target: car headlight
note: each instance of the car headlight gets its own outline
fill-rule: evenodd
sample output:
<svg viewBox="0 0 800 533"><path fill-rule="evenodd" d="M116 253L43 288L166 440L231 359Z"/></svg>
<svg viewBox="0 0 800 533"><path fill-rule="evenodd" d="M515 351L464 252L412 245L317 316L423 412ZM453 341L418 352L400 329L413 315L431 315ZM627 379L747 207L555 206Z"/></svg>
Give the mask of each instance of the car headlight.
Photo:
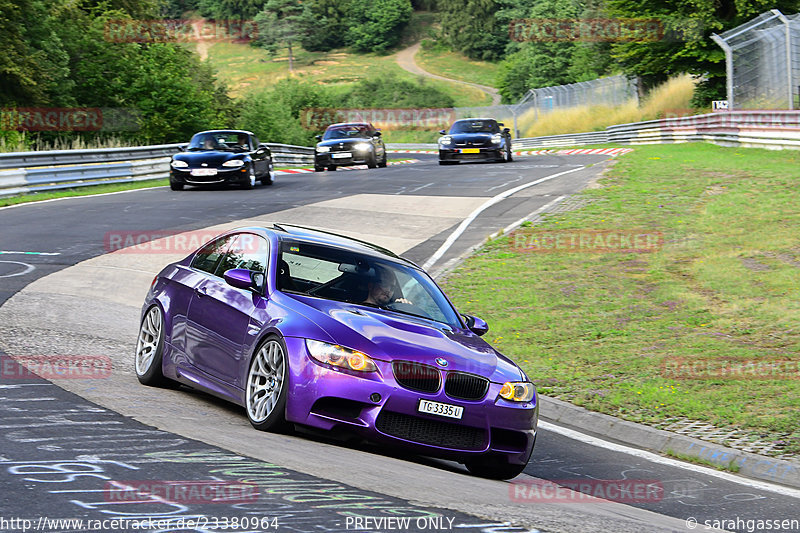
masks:
<svg viewBox="0 0 800 533"><path fill-rule="evenodd" d="M354 145L354 149L357 151L366 151L370 149L371 145L368 143L358 143Z"/></svg>
<svg viewBox="0 0 800 533"><path fill-rule="evenodd" d="M447 135L445 136L444 136L439 139L439 143L443 145L447 145L452 144L452 137Z"/></svg>
<svg viewBox="0 0 800 533"><path fill-rule="evenodd" d="M172 160L170 165L174 168L185 168L189 166L187 162L180 160Z"/></svg>
<svg viewBox="0 0 800 533"><path fill-rule="evenodd" d="M319 153L325 153L330 151L330 147L326 146L318 146L315 150Z"/></svg>
<svg viewBox="0 0 800 533"><path fill-rule="evenodd" d="M527 382L505 382L499 393L501 397L507 400L517 402L527 402L532 400L535 395L535 387L533 383Z"/></svg>
<svg viewBox="0 0 800 533"><path fill-rule="evenodd" d="M491 141L493 142L491 143L497 144L499 145L502 141L502 134L497 133L493 135Z"/></svg>
<svg viewBox="0 0 800 533"><path fill-rule="evenodd" d="M232 159L234 160L229 160L223 163L222 164L223 167L240 167L245 165L244 161L240 159Z"/></svg>
<svg viewBox="0 0 800 533"><path fill-rule="evenodd" d="M377 367L371 358L363 353L337 345L308 339L306 339L306 347L313 358L321 362L329 365L356 371L371 372L376 371Z"/></svg>

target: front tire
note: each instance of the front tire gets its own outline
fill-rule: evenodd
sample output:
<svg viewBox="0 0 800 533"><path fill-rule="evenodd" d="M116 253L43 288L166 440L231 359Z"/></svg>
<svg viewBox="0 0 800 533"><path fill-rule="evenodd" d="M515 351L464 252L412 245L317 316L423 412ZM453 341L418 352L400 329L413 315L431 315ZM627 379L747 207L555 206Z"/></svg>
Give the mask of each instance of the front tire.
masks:
<svg viewBox="0 0 800 533"><path fill-rule="evenodd" d="M262 431L273 431L285 428L287 424L285 415L288 391L288 358L285 345L279 337L269 337L259 345L251 361L246 384L245 406L248 418L253 427Z"/></svg>
<svg viewBox="0 0 800 533"><path fill-rule="evenodd" d="M385 151L384 150L384 154L382 160L378 163L378 167L381 168L386 168L388 164L388 157Z"/></svg>
<svg viewBox="0 0 800 533"><path fill-rule="evenodd" d="M375 154L373 151L367 158L366 162L369 169L373 169L378 167Z"/></svg>
<svg viewBox="0 0 800 533"><path fill-rule="evenodd" d="M337 168L336 165L328 165L327 168L328 171L336 171Z"/></svg>
<svg viewBox="0 0 800 533"><path fill-rule="evenodd" d="M147 311L142 321L135 354L135 369L137 377L140 383L150 386L162 386L167 384L169 380L164 377L162 370L162 361L164 341L164 319L162 311L158 305L153 305Z"/></svg>
<svg viewBox="0 0 800 533"><path fill-rule="evenodd" d="M440 160L439 163L439 165L451 165L459 163L456 161L446 161Z"/></svg>
<svg viewBox="0 0 800 533"><path fill-rule="evenodd" d="M267 171L265 175L260 178L261 184L268 186L274 183L275 176L273 166L274 165L270 164Z"/></svg>
<svg viewBox="0 0 800 533"><path fill-rule="evenodd" d="M241 187L246 190L250 190L254 188L256 184L257 179L256 178L255 172L252 165L248 168L247 177L246 181L241 184Z"/></svg>
<svg viewBox="0 0 800 533"><path fill-rule="evenodd" d="M185 184L175 181L172 179L170 179L170 186L171 190L176 191L180 191L184 189Z"/></svg>

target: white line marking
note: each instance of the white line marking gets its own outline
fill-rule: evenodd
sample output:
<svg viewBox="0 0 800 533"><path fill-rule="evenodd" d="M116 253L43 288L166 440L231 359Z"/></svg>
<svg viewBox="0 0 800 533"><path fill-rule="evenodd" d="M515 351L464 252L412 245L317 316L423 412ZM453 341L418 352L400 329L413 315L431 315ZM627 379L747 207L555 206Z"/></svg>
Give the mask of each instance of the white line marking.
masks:
<svg viewBox="0 0 800 533"><path fill-rule="evenodd" d="M408 191L409 193L418 191L434 184L434 182L432 182L415 188Z"/></svg>
<svg viewBox="0 0 800 533"><path fill-rule="evenodd" d="M544 421L539 421L539 427L547 431L551 431L571 439L607 450L624 453L656 463L668 466L675 467L710 476L753 488L767 491L800 499L800 490L751 479L744 478L725 472L659 455L655 453L630 447L605 440Z"/></svg>
<svg viewBox="0 0 800 533"><path fill-rule="evenodd" d="M41 252L19 251L14 251L0 250L0 255L7 255L11 254L24 255L33 255L48 256L52 256L61 255L57 252Z"/></svg>
<svg viewBox="0 0 800 533"><path fill-rule="evenodd" d="M4 207L0 207L0 211L24 206L37 205L64 200L93 198L135 192L140 192L146 190L158 189L163 188L168 188L168 186L157 186L155 187L147 187L106 193L79 195L81 196L72 196L62 197L44 200L37 200L28 202L24 202Z"/></svg>
<svg viewBox="0 0 800 533"><path fill-rule="evenodd" d="M575 168L544 177L533 181L507 190L496 195L477 208L465 219L461 223L440 247L421 267L426 270L436 263L454 243L481 212L502 200L524 189L538 184L585 168L583 165Z"/></svg>
<svg viewBox="0 0 800 533"><path fill-rule="evenodd" d="M26 268L21 272L10 274L6 274L0 275L0 278L7 278L25 275L33 271L36 267L32 265L25 263L17 261L0 261L0 263L5 263L21 265Z"/></svg>

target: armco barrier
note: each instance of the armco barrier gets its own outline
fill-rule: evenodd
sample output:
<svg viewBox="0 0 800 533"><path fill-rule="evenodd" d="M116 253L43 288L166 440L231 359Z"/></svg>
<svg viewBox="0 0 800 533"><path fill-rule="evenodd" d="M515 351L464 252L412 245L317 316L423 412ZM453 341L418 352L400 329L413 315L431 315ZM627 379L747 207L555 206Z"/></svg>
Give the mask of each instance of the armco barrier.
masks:
<svg viewBox="0 0 800 533"><path fill-rule="evenodd" d="M180 150L180 143L154 146L84 150L45 151L0 154L0 170L0 183L0 196L5 196L78 187L168 178L170 157ZM274 162L277 166L307 164L313 164L314 148L272 143L266 143L272 152Z"/></svg>
<svg viewBox="0 0 800 533"><path fill-rule="evenodd" d="M704 141L721 145L783 149L800 149L800 111L767 110L763 111L741 110L663 119L611 126L602 131L515 139L512 146L516 150L529 148L556 147L609 143L630 144L673 143ZM169 157L178 151L180 144L141 147L11 153L0 155L0 196L71 187L152 179L166 177L169 171ZM276 165L313 164L314 148L280 144L266 143L272 151ZM435 150L438 145L429 143L413 144L388 144L387 148L397 150Z"/></svg>

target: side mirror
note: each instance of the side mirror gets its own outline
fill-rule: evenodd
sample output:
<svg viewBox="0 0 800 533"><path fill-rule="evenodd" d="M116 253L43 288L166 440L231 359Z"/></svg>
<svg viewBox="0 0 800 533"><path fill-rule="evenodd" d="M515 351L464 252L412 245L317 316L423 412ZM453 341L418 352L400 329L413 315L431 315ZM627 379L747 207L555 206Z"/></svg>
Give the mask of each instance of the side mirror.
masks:
<svg viewBox="0 0 800 533"><path fill-rule="evenodd" d="M315 135L315 139L319 141L323 140L322 139L322 135Z"/></svg>
<svg viewBox="0 0 800 533"><path fill-rule="evenodd" d="M489 330L488 324L483 320L477 317L469 315L462 315L466 322L468 328L474 333L479 336L486 334Z"/></svg>
<svg viewBox="0 0 800 533"><path fill-rule="evenodd" d="M244 269L229 269L223 275L225 281L230 285L237 288L248 290L261 291L264 281L264 274L262 273Z"/></svg>
<svg viewBox="0 0 800 533"><path fill-rule="evenodd" d="M263 146L259 146L258 150L257 150L253 153L257 156L261 156L266 154L269 153L269 149L265 146L261 145Z"/></svg>
<svg viewBox="0 0 800 533"><path fill-rule="evenodd" d="M510 133L510 129L508 128L504 128L503 131L503 133Z"/></svg>
<svg viewBox="0 0 800 533"><path fill-rule="evenodd" d="M379 131L375 131L373 135L375 137L381 137L382 135L383 134Z"/></svg>
<svg viewBox="0 0 800 533"><path fill-rule="evenodd" d="M260 143L259 146L259 148L269 148L267 144L265 143Z"/></svg>
<svg viewBox="0 0 800 533"><path fill-rule="evenodd" d="M183 144L179 144L177 148L179 152L186 151L188 147L188 143L181 143Z"/></svg>
<svg viewBox="0 0 800 533"><path fill-rule="evenodd" d="M500 122L499 122L496 124L500 127L503 127L504 125L504 123Z"/></svg>
<svg viewBox="0 0 800 533"><path fill-rule="evenodd" d="M439 129L439 134L441 135L445 135L446 133L444 129L440 130Z"/></svg>

